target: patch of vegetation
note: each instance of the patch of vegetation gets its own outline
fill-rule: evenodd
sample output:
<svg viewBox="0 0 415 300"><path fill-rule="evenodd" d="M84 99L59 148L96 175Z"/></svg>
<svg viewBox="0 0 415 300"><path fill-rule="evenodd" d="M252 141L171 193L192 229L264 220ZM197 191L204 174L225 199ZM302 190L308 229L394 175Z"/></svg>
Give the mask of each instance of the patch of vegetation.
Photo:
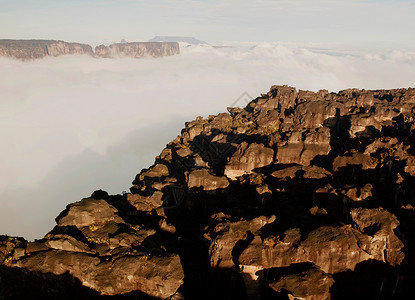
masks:
<svg viewBox="0 0 415 300"><path fill-rule="evenodd" d="M272 248L277 244L280 242L280 238L277 236L271 236L264 238L263 242L263 246L267 248Z"/></svg>
<svg viewBox="0 0 415 300"><path fill-rule="evenodd" d="M256 174L252 174L249 178L249 183L252 185L256 185L260 186L264 184L266 179L266 176L264 174L254 173Z"/></svg>
<svg viewBox="0 0 415 300"><path fill-rule="evenodd" d="M1 250L5 257L4 263L6 264L12 261L13 259L13 253L15 248L21 245L21 241L16 238L10 237L9 237L5 243L5 248Z"/></svg>

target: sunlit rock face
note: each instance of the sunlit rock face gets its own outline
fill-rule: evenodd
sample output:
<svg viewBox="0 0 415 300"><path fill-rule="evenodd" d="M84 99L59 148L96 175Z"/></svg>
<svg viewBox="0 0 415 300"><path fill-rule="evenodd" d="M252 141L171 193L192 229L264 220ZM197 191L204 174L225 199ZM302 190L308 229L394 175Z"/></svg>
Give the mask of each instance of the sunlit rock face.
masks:
<svg viewBox="0 0 415 300"><path fill-rule="evenodd" d="M47 57L49 56L54 57L65 55L93 55L93 48L89 45L77 43L70 43L62 41L46 40L0 40L0 56L27 61Z"/></svg>
<svg viewBox="0 0 415 300"><path fill-rule="evenodd" d="M253 100L244 108L228 108L229 112L188 122L182 132L162 150L153 165L137 174L129 193L109 196L105 191L96 191L90 197L69 205L56 219L57 225L41 240L28 242L21 238L0 237L1 287L7 297L19 296L24 297L31 293L47 297L56 297L63 293L71 296L96 297L100 295L135 297L147 299L405 299L415 290L415 147L415 89L369 91L352 89L337 93L300 91L288 86L273 86L269 92Z"/></svg>
<svg viewBox="0 0 415 300"><path fill-rule="evenodd" d="M251 173L253 169L260 168L271 164L273 160L274 152L271 148L268 148L261 144L253 143L249 145L245 142L246 143L241 143L237 150L230 159L226 166L225 173L226 176L234 180L238 177Z"/></svg>
<svg viewBox="0 0 415 300"><path fill-rule="evenodd" d="M108 46L102 45L95 47L95 55L99 57L113 58L120 57L127 57L138 58L147 56L154 57L159 57L175 55L180 53L179 44L175 42L133 42L129 43L124 43L112 44Z"/></svg>

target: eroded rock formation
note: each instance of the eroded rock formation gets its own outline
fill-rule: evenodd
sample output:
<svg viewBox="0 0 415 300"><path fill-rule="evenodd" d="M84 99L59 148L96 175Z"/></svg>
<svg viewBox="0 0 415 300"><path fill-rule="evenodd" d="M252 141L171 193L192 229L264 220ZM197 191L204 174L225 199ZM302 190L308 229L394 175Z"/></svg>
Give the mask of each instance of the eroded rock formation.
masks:
<svg viewBox="0 0 415 300"><path fill-rule="evenodd" d="M111 196L102 191L95 191L90 197L70 205L56 218L57 226L41 240L30 242L18 238L4 237L0 238L1 284L0 290L8 298L15 294L24 295L30 290L18 287L25 282L40 295L55 296L64 291L71 295L97 297L101 295L170 299L404 299L415 292L415 150L415 89L367 91L352 89L337 93L300 91L286 86L273 86L269 92L255 99L244 108L228 108L229 112L188 122L180 135L163 149L153 166L138 173L128 194ZM30 282L42 283L45 288L33 287Z"/></svg>

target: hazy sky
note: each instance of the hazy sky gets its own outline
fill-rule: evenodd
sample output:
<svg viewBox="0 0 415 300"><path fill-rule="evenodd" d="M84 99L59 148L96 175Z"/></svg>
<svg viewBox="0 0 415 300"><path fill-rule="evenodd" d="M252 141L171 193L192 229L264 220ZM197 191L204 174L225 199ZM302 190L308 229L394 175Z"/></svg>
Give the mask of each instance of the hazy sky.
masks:
<svg viewBox="0 0 415 300"><path fill-rule="evenodd" d="M212 42L227 41L273 41L343 43L359 46L376 46L402 48L415 47L413 32L415 25L415 1L393 0L145 0L0 0L0 38L34 38L59 39L94 43L118 41L123 38L131 41L149 39L156 35L169 35L192 36Z"/></svg>

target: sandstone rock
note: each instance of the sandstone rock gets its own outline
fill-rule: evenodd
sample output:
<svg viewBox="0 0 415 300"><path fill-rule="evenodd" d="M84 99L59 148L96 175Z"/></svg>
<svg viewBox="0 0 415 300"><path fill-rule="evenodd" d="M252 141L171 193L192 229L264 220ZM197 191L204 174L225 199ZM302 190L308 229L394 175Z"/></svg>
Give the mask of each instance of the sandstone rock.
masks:
<svg viewBox="0 0 415 300"><path fill-rule="evenodd" d="M331 149L330 142L330 130L324 127L322 128L318 128L316 131L306 134L305 138L303 138L303 133L298 131L293 133L288 140L286 145L279 148L277 154L277 162L283 164L294 164L292 163L308 166L315 157L319 155L328 155Z"/></svg>
<svg viewBox="0 0 415 300"><path fill-rule="evenodd" d="M382 208L374 209L359 208L351 210L351 216L353 220L357 225L360 231L365 232L370 235L373 236L368 246L368 252L371 253L375 252L376 253L381 252L380 258L392 265L399 265L403 260L405 256L402 250L403 244L395 234L393 230L399 225L399 222L395 216Z"/></svg>
<svg viewBox="0 0 415 300"><path fill-rule="evenodd" d="M165 177L169 176L169 171L167 166L163 164L157 164L149 170L145 172L143 172L140 176L140 180L144 180L145 177L149 177L152 178L157 177L161 177L165 176Z"/></svg>
<svg viewBox="0 0 415 300"><path fill-rule="evenodd" d="M364 200L368 199L368 198L372 197L372 192L373 186L369 183L360 189L360 195L359 199Z"/></svg>
<svg viewBox="0 0 415 300"><path fill-rule="evenodd" d="M249 145L244 141L239 147L237 151L233 154L226 166L225 171L225 175L232 180L235 180L236 178L246 174L250 174L253 169L260 168L271 164L273 160L274 152L271 148L268 148L263 145L254 143Z"/></svg>
<svg viewBox="0 0 415 300"><path fill-rule="evenodd" d="M415 177L415 157L413 156L407 158L407 165L406 165L404 170L409 174L414 177Z"/></svg>
<svg viewBox="0 0 415 300"><path fill-rule="evenodd" d="M310 179L320 179L332 176L332 174L326 170L322 168L315 166L304 166L303 169L305 173L303 174L303 178Z"/></svg>
<svg viewBox="0 0 415 300"><path fill-rule="evenodd" d="M199 136L204 130L204 126L206 123L206 119L205 121L202 117L198 117L195 121L186 123L186 125L187 131L189 135L189 139L192 140L197 136Z"/></svg>
<svg viewBox="0 0 415 300"><path fill-rule="evenodd" d="M278 170L279 171L274 171L271 175L274 177L281 179L292 179L296 177L296 173L301 170L302 170L302 167L300 166L293 166L291 167L290 167Z"/></svg>
<svg viewBox="0 0 415 300"><path fill-rule="evenodd" d="M299 178L314 179L320 179L325 178L332 175L331 173L324 169L316 166L297 166L299 165L285 168L275 171L270 175L274 177L282 180L289 179L293 179L297 177Z"/></svg>
<svg viewBox="0 0 415 300"><path fill-rule="evenodd" d="M205 125L205 130L219 129L222 132L227 132L231 130L233 118L228 114L226 113L221 113L211 119L209 123Z"/></svg>
<svg viewBox="0 0 415 300"><path fill-rule="evenodd" d="M212 267L219 268L229 268L233 267L235 263L233 259L232 251L237 242L249 239L249 234L256 232L265 225L272 223L275 219L275 217L268 218L264 216L261 216L250 221L242 220L234 222L226 222L218 224L214 229L214 236L218 236L212 241L210 248L210 262Z"/></svg>
<svg viewBox="0 0 415 300"><path fill-rule="evenodd" d="M184 157L192 155L192 151L188 148L181 148L177 150L176 153L178 155L181 157Z"/></svg>
<svg viewBox="0 0 415 300"><path fill-rule="evenodd" d="M67 271L73 276L81 281L83 285L98 291L103 295L113 295L127 293L131 291L138 290L154 297L159 297L164 299L174 294L182 283L183 275L178 256L157 257L149 256L129 256L123 257L113 262L101 262L98 258L80 253L73 253L69 254L63 251L50 251L46 253L42 252L20 260L13 266L33 271L48 272L58 275L62 274Z"/></svg>
<svg viewBox="0 0 415 300"><path fill-rule="evenodd" d="M59 226L74 226L79 227L88 226L92 225L105 223L111 221L122 223L124 222L117 214L117 209L110 205L104 200L98 200L89 198L85 198L80 201L75 203L68 206L66 211L58 217L56 221Z"/></svg>
<svg viewBox="0 0 415 300"><path fill-rule="evenodd" d="M171 163L172 159L172 153L171 149L167 148L163 149L160 155L160 158L165 161Z"/></svg>
<svg viewBox="0 0 415 300"><path fill-rule="evenodd" d="M332 277L315 266L296 264L298 265L293 265L283 270L279 270L278 278L276 281L269 284L272 289L280 293L283 292L287 293L293 299L322 300L332 299L331 298L330 288L334 285L334 281Z"/></svg>
<svg viewBox="0 0 415 300"><path fill-rule="evenodd" d="M336 157L333 163L333 170L337 172L340 168L352 165L359 165L364 169L373 169L378 165L379 161L379 160L369 155L366 155L362 153L358 152L354 152L349 156L340 156Z"/></svg>
<svg viewBox="0 0 415 300"><path fill-rule="evenodd" d="M151 197L148 197L137 194L127 194L127 201L133 205L138 211L145 211L149 212L159 207L163 204L162 197L163 197L163 193L159 191L155 191Z"/></svg>
<svg viewBox="0 0 415 300"><path fill-rule="evenodd" d="M362 235L361 233L347 226L342 227L321 227L309 233L306 239L299 245L299 253L302 253L302 261L311 261L323 271L331 274L354 269L357 264L368 259L372 258L364 249L360 248L358 237Z"/></svg>
<svg viewBox="0 0 415 300"><path fill-rule="evenodd" d="M119 247L124 247L131 248L140 246L144 241L146 239L150 236L156 234L156 231L153 229L146 230L142 229L135 232L125 233L121 233L114 236L109 239L110 249L115 249Z"/></svg>
<svg viewBox="0 0 415 300"><path fill-rule="evenodd" d="M60 234L61 235L56 235L52 238L54 239L48 240L45 244L46 246L52 249L68 251L77 252L82 252L91 253L91 252L88 246L84 243L75 239L74 237Z"/></svg>
<svg viewBox="0 0 415 300"><path fill-rule="evenodd" d="M41 242L30 242L27 244L26 251L29 255L30 254L42 251L46 251L49 250L45 243Z"/></svg>
<svg viewBox="0 0 415 300"><path fill-rule="evenodd" d="M221 177L212 175L205 169L201 169L193 171L188 175L188 188L201 187L206 191L210 191L219 189L223 189L227 187L228 187L229 183L226 177Z"/></svg>
<svg viewBox="0 0 415 300"><path fill-rule="evenodd" d="M18 247L20 248L15 248L13 254L13 259L17 260L20 259L20 258L25 256L26 254L25 248L22 248Z"/></svg>
<svg viewBox="0 0 415 300"><path fill-rule="evenodd" d="M258 186L257 185L256 190L259 195L268 194L266 193L271 194L272 194L272 192L266 184Z"/></svg>
<svg viewBox="0 0 415 300"><path fill-rule="evenodd" d="M307 262L311 261L327 273L335 273L344 271L349 269L353 270L355 265L372 257L359 247L356 237L362 234L348 227L321 227L309 233L306 239L298 245L294 243L286 241L280 241L277 239L266 239L262 240L256 236L251 243L242 253L239 258L242 265L256 266L262 269L281 267L286 267L293 263Z"/></svg>

